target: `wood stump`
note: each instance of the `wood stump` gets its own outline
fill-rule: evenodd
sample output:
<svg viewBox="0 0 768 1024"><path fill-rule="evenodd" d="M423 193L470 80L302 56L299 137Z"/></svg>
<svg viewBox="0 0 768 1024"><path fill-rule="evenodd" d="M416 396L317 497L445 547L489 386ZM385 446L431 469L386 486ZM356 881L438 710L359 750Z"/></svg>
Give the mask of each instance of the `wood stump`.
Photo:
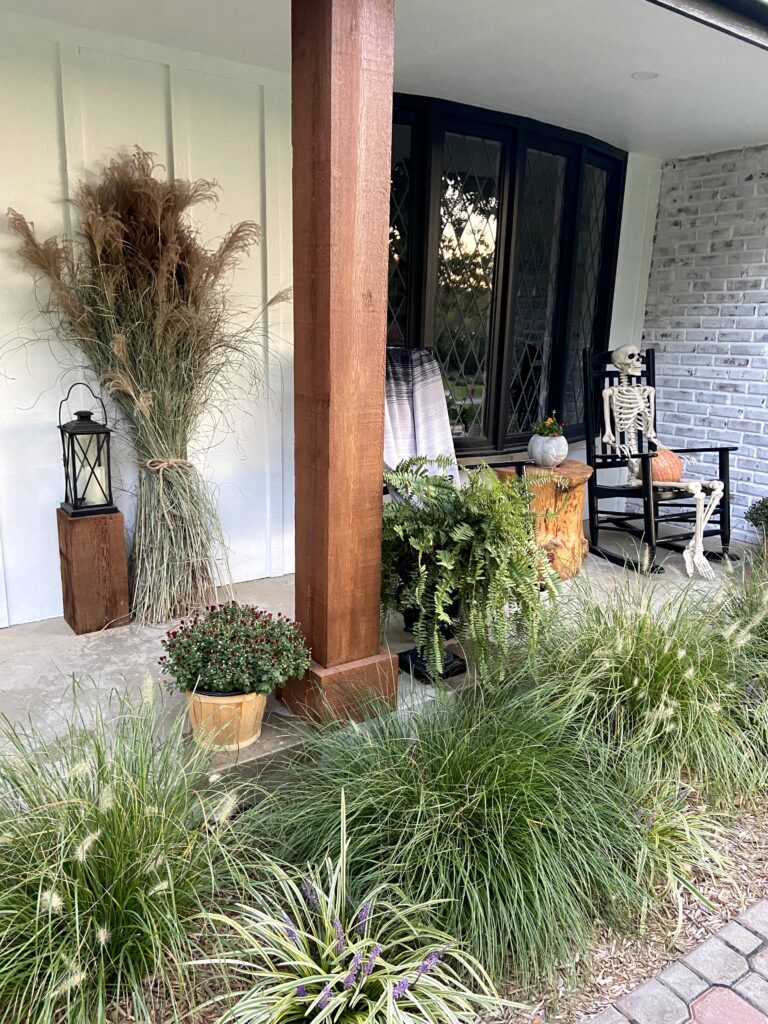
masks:
<svg viewBox="0 0 768 1024"><path fill-rule="evenodd" d="M129 603L127 561L124 534L124 516L120 513L100 514L78 517L72 517L59 507L57 517L64 612L64 618L77 635L127 624L129 620Z"/></svg>
<svg viewBox="0 0 768 1024"><path fill-rule="evenodd" d="M589 466L576 460L567 459L557 467L551 469L526 465L524 472L530 482L533 494L532 507L536 515L536 535L539 545L546 553L553 568L561 579L570 579L578 574L588 551L588 543L583 530L583 516L586 485L593 472ZM501 477L516 475L515 467L497 467L496 471ZM545 478L537 481L537 477Z"/></svg>

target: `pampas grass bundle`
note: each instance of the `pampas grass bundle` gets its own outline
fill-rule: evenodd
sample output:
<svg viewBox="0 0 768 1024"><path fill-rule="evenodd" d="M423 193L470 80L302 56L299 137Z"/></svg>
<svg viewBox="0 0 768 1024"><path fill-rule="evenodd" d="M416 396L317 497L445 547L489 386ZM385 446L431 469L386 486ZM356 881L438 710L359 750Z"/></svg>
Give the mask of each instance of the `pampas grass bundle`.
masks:
<svg viewBox="0 0 768 1024"><path fill-rule="evenodd" d="M225 552L217 511L206 483L189 460L189 448L204 414L216 406L232 367L247 358L258 332L251 322L246 328L227 301L226 284L230 272L260 238L260 226L247 220L232 227L215 249L207 249L187 214L191 206L217 201L218 187L211 181L162 180L153 156L137 147L134 154L113 159L95 182L81 184L72 199L82 224L74 238L37 240L33 224L15 210L8 210L10 228L21 238L20 255L31 272L50 286L40 309L50 316L61 338L86 360L120 412L134 446L139 468L136 527L132 555L132 603L135 619L147 623L163 622L214 601L218 564ZM268 305L288 298L281 292Z"/></svg>

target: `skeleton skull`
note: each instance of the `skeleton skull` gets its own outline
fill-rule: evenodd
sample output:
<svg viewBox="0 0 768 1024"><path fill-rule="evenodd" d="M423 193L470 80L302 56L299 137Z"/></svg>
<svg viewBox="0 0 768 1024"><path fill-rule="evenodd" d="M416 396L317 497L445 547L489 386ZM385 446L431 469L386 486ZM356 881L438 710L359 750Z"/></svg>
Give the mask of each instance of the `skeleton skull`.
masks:
<svg viewBox="0 0 768 1024"><path fill-rule="evenodd" d="M612 363L621 374L625 374L629 376L640 376L642 373L642 359L640 347L633 345L625 345L618 348L612 352L611 357Z"/></svg>

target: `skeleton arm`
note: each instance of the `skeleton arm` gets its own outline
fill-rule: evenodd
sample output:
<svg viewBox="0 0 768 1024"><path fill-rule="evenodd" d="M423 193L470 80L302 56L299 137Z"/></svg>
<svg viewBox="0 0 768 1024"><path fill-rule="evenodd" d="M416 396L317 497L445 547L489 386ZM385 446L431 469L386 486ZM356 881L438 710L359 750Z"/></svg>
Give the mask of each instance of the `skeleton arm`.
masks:
<svg viewBox="0 0 768 1024"><path fill-rule="evenodd" d="M648 403L649 419L649 423L646 432L647 440L661 448L655 433L656 407L656 389L647 385L643 390Z"/></svg>
<svg viewBox="0 0 768 1024"><path fill-rule="evenodd" d="M614 390L611 386L603 389L602 393L603 401L603 413L605 432L602 438L603 442L614 447L617 441L612 428L612 402Z"/></svg>

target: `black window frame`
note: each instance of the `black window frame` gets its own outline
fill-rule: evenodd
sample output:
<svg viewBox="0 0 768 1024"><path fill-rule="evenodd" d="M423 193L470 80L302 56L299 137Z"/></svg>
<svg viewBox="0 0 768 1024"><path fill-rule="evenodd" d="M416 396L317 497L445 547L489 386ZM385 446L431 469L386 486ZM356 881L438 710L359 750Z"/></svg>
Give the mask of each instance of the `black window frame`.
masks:
<svg viewBox="0 0 768 1024"><path fill-rule="evenodd" d="M410 198L412 216L409 245L406 347L430 346L434 332L440 221L442 146L445 131L501 141L502 147L493 314L486 386L486 436L453 438L459 457L489 457L519 452L527 443L531 433L508 435L512 370L508 339L515 323L520 211L527 148L567 155L566 179L553 333L547 392L551 409L562 409L566 381L561 372L568 336L575 267L575 240L584 182L584 166L590 162L609 170L608 192L592 343L596 352L607 349L618 252L628 153L592 137L531 119L429 97L398 93L394 94L393 123L410 124L412 135ZM583 424L570 424L566 432L571 441L584 438Z"/></svg>

